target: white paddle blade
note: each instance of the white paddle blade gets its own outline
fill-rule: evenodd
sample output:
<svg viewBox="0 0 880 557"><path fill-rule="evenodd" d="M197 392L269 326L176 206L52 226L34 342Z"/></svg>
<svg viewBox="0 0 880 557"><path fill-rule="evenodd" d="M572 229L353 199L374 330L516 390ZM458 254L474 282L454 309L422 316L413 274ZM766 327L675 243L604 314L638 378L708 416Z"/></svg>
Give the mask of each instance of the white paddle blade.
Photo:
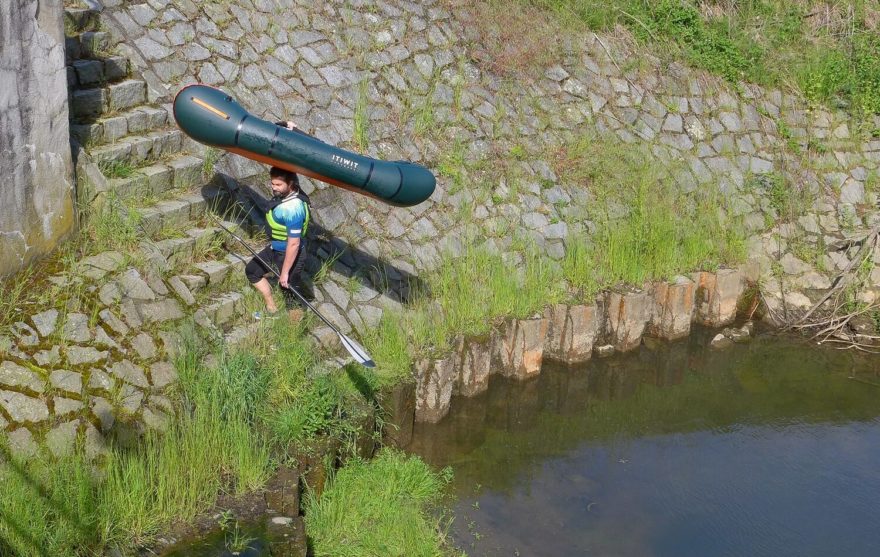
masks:
<svg viewBox="0 0 880 557"><path fill-rule="evenodd" d="M339 335L342 344L357 362L368 368L374 368L375 364L372 359L367 353L365 349L352 339L341 333Z"/></svg>

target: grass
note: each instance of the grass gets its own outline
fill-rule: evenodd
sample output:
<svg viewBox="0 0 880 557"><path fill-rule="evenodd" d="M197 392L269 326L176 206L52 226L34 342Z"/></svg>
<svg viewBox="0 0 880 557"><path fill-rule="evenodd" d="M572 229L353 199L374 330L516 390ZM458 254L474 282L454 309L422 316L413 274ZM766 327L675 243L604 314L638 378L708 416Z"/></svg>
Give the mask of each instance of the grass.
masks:
<svg viewBox="0 0 880 557"><path fill-rule="evenodd" d="M645 281L667 279L680 272L696 269L713 269L719 265L738 262L745 257L745 232L740 223L726 216L722 195L709 187L699 188L691 194L683 194L674 182L670 170L655 164L648 152L586 135L566 146L557 154L556 168L564 182L586 184L594 198L582 210L596 228L590 240L574 240L569 247L563 265L565 280L588 296L599 288L622 283L640 287Z"/></svg>
<svg viewBox="0 0 880 557"><path fill-rule="evenodd" d="M120 160L106 160L98 162L98 166L104 176L108 178L119 178L121 179L128 178L134 175L136 171L136 167L127 159L122 159Z"/></svg>
<svg viewBox="0 0 880 557"><path fill-rule="evenodd" d="M447 469L439 473L434 472L419 459L394 450L384 450L370 462L354 459L338 471L320 498L307 495L305 512L307 528L316 556L356 557L365 556L435 557L450 554L444 546L444 523L430 511L440 502L445 487L451 479L451 471Z"/></svg>
<svg viewBox="0 0 880 557"><path fill-rule="evenodd" d="M464 252L458 257L446 256L438 269L427 278L427 292L421 294L407 310L397 313L386 312L377 327L367 334L364 342L378 364L381 374L392 382L410 374L415 355L425 355L433 351L446 351L451 340L456 334L479 335L489 332L493 320L508 316L523 318L562 298L564 286L559 267L529 245L522 253L522 264L509 263L500 255L469 242Z"/></svg>
<svg viewBox="0 0 880 557"><path fill-rule="evenodd" d="M641 43L650 45L669 59L683 59L693 66L712 72L735 84L742 80L770 87L796 87L810 100L864 115L880 113L880 7L869 1L829 2L818 0L746 0L739 2L716 2L689 0L518 0L516 9L511 9L508 1L488 0L472 8L469 20L480 27L481 40L473 48L476 59L502 75L529 74L547 66L559 49L558 40L567 31L579 32L585 29L613 32L617 26L625 27Z"/></svg>
<svg viewBox="0 0 880 557"><path fill-rule="evenodd" d="M353 140L355 148L360 152L366 152L369 145L369 82L365 79L358 84L358 94L354 114L354 125Z"/></svg>
<svg viewBox="0 0 880 557"><path fill-rule="evenodd" d="M190 328L183 331L187 346L176 362L179 378L179 411L164 434L150 432L133 448L111 447L95 474L80 450L68 460L0 463L0 476L4 481L4 494L0 501L0 548L17 555L90 555L110 546L126 550L149 542L173 521L186 521L211 508L220 492L239 494L259 489L266 482L277 458L285 458L288 449L307 444L316 435L354 436L363 433L351 423L362 416L352 402L361 393L348 373L311 377L307 374L316 361L300 326L280 321L263 333L262 342L250 346L250 352L220 352L218 366L207 370L201 363L211 346ZM299 435L284 435L282 416L295 416L303 424ZM305 404L317 398L319 403Z"/></svg>
<svg viewBox="0 0 880 557"><path fill-rule="evenodd" d="M49 464L39 461L27 466L6 456L7 463L3 463L4 451L0 451L0 482L3 486L3 495L0 499L0 555L15 555L23 557L50 555L84 555L83 548L93 546L99 541L98 531L99 517L97 509L100 502L97 486L98 482L93 476L90 468L82 458L68 458Z"/></svg>

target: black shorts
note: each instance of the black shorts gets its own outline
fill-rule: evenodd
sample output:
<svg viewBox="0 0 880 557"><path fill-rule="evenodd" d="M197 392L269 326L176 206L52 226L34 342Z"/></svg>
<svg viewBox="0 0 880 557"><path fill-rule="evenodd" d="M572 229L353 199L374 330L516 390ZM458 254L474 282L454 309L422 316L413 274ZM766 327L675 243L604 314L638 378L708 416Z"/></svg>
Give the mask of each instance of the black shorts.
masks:
<svg viewBox="0 0 880 557"><path fill-rule="evenodd" d="M285 252L280 252L272 249L271 246L267 246L254 258L249 261L245 268L245 273L250 283L254 284L260 281L267 274L273 271L280 272L284 262ZM305 262L305 242L301 241L299 250L290 272L290 277L288 282L299 282L300 276L303 270ZM271 269L264 264L264 262L274 267Z"/></svg>

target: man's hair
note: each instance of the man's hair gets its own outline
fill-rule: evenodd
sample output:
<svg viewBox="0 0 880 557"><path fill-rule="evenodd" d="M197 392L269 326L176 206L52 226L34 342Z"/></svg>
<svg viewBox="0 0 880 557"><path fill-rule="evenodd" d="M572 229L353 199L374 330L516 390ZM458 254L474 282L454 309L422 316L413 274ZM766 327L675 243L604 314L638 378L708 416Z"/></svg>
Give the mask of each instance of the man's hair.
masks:
<svg viewBox="0 0 880 557"><path fill-rule="evenodd" d="M298 175L291 171L278 167L272 167L270 169L269 174L271 179L279 178L298 190L299 188L299 182Z"/></svg>

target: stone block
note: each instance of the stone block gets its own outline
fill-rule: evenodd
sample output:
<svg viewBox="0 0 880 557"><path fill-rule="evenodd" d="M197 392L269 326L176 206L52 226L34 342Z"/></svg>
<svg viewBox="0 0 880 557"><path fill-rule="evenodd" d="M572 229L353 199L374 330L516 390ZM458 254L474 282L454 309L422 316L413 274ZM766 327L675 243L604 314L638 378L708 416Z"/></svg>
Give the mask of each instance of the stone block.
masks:
<svg viewBox="0 0 880 557"><path fill-rule="evenodd" d="M19 345L27 347L36 346L41 342L36 331L26 323L22 322L16 322L11 326L11 331L17 340Z"/></svg>
<svg viewBox="0 0 880 557"><path fill-rule="evenodd" d="M72 454L74 450L79 422L78 420L73 420L58 425L49 431L46 435L45 443L50 452L56 457L60 458Z"/></svg>
<svg viewBox="0 0 880 557"><path fill-rule="evenodd" d="M134 107L146 103L146 83L140 80L127 80L122 82L110 85L107 89L108 104L111 110L118 111Z"/></svg>
<svg viewBox="0 0 880 557"><path fill-rule="evenodd" d="M34 359L40 367L49 368L57 365L61 362L60 347L58 346L54 346L48 350L40 350L33 354Z"/></svg>
<svg viewBox="0 0 880 557"><path fill-rule="evenodd" d="M168 283L177 295L185 305L190 306L194 305L196 301L193 294L180 277L174 276L169 279Z"/></svg>
<svg viewBox="0 0 880 557"><path fill-rule="evenodd" d="M543 317L538 318L519 320L507 320L497 334L493 334L492 345L493 360L499 364L500 374L517 379L525 379L537 375L540 371L543 359L544 345L549 325L548 319Z"/></svg>
<svg viewBox="0 0 880 557"><path fill-rule="evenodd" d="M45 387L43 378L35 372L29 369L10 361L5 361L0 364L0 387L6 387L19 389L22 388L38 393L44 392Z"/></svg>
<svg viewBox="0 0 880 557"><path fill-rule="evenodd" d="M19 423L33 423L45 421L49 418L49 411L45 401L38 399L16 392L0 390L0 404L14 422Z"/></svg>
<svg viewBox="0 0 880 557"><path fill-rule="evenodd" d="M89 375L88 386L89 390L100 390L111 391L115 385L115 381L106 373L97 369L93 369Z"/></svg>
<svg viewBox="0 0 880 557"><path fill-rule="evenodd" d="M459 338L455 352L458 359L458 375L454 389L454 393L469 397L478 394L487 390L492 361L492 350L491 335L483 338Z"/></svg>
<svg viewBox="0 0 880 557"><path fill-rule="evenodd" d="M55 308L32 316L31 319L41 337L46 338L52 334L55 330L59 313Z"/></svg>
<svg viewBox="0 0 880 557"><path fill-rule="evenodd" d="M123 360L114 364L106 369L109 373L130 384L143 388L147 388L150 386L144 371L141 367L135 365L128 360Z"/></svg>
<svg viewBox="0 0 880 557"><path fill-rule="evenodd" d="M75 118L84 119L97 117L104 112L105 102L105 93L103 89L86 89L74 91L71 95L70 101L71 103L71 110Z"/></svg>
<svg viewBox="0 0 880 557"><path fill-rule="evenodd" d="M674 281L657 283L652 286L653 309L650 321L648 325L648 334L655 337L671 340L685 337L689 334L694 312L696 284L686 277L678 276Z"/></svg>
<svg viewBox="0 0 880 557"><path fill-rule="evenodd" d="M193 156L186 155L173 160L169 164L173 170L174 180L174 188L185 189L197 185L202 181L203 161Z"/></svg>
<svg viewBox="0 0 880 557"><path fill-rule="evenodd" d="M159 323L183 318L184 314L179 303L175 300L171 299L166 299L153 302L149 302L141 304L137 307L137 313L148 323Z"/></svg>
<svg viewBox="0 0 880 557"><path fill-rule="evenodd" d="M150 366L150 378L151 376L153 386L157 388L163 388L177 380L177 373L175 368L171 363L166 361L167 362L156 362Z"/></svg>
<svg viewBox="0 0 880 557"><path fill-rule="evenodd" d="M104 324L106 324L111 330L120 335L125 336L129 331L129 327L121 320L117 317L108 309L104 309L99 312L99 316Z"/></svg>
<svg viewBox="0 0 880 557"><path fill-rule="evenodd" d="M151 337L145 333L141 333L131 339L131 345L133 349L141 359L148 360L156 357L157 353L157 348L155 343Z"/></svg>
<svg viewBox="0 0 880 557"><path fill-rule="evenodd" d="M89 346L85 347L79 346L68 346L66 349L66 356L67 364L71 366L76 366L96 363L107 359L110 354L106 351L100 351L93 347Z"/></svg>
<svg viewBox="0 0 880 557"><path fill-rule="evenodd" d="M54 370L50 375L50 381L53 387L60 390L78 394L82 392L83 382L82 375L76 372L65 370Z"/></svg>
<svg viewBox="0 0 880 557"><path fill-rule="evenodd" d="M611 343L617 351L626 351L634 349L640 345L642 336L651 317L653 300L647 291L636 291L634 292L609 292L606 296L607 318L607 325L606 329Z"/></svg>
<svg viewBox="0 0 880 557"><path fill-rule="evenodd" d="M428 359L417 362L415 368L417 382L416 393L415 422L438 423L448 412L456 375L456 359L451 356L446 358L437 360Z"/></svg>
<svg viewBox="0 0 880 557"><path fill-rule="evenodd" d="M229 264L217 261L210 261L196 264L195 267L205 274L208 280L208 284L215 285L221 282L227 275L229 271Z"/></svg>
<svg viewBox="0 0 880 557"><path fill-rule="evenodd" d="M593 305L556 305L547 309L545 316L548 321L548 327L545 344L545 356L551 359L567 363L574 363L586 361L591 358L593 346L600 330L600 322L597 306Z"/></svg>
<svg viewBox="0 0 880 557"><path fill-rule="evenodd" d="M299 484L299 474L297 469L286 466L281 466L269 481L265 489L265 499L268 509L272 512L285 515L294 516L298 516L300 509Z"/></svg>
<svg viewBox="0 0 880 557"><path fill-rule="evenodd" d="M93 397L91 404L91 411L100 423L101 431L105 433L109 431L115 422L116 418L113 407L107 400L101 397Z"/></svg>
<svg viewBox="0 0 880 557"><path fill-rule="evenodd" d="M237 304L238 305L243 297L240 293L236 292L227 293L215 298L213 302L204 308L206 313L215 325L221 326L229 322L235 317Z"/></svg>
<svg viewBox="0 0 880 557"><path fill-rule="evenodd" d="M57 417L63 417L74 412L78 412L84 408L83 402L65 397L54 397L54 415Z"/></svg>
<svg viewBox="0 0 880 557"><path fill-rule="evenodd" d="M25 428L19 428L8 434L7 438L11 454L16 458L25 460L33 458L37 455L39 448L30 431Z"/></svg>
<svg viewBox="0 0 880 557"><path fill-rule="evenodd" d="M88 316L80 313L74 313L68 315L65 323L62 328L62 338L67 341L85 344L92 340L92 335L89 329L88 322Z"/></svg>
<svg viewBox="0 0 880 557"><path fill-rule="evenodd" d="M383 440L386 445L402 447L409 445L412 439L415 416L416 383L409 381L396 384L391 391L380 396L381 405L385 419L385 424Z"/></svg>
<svg viewBox="0 0 880 557"><path fill-rule="evenodd" d="M173 187L173 171L169 168L163 165L149 165L138 170L144 177L147 190L153 194L161 194L169 190Z"/></svg>
<svg viewBox="0 0 880 557"><path fill-rule="evenodd" d="M738 301L744 290L745 286L741 271L730 269L721 269L716 274L705 272L695 273L692 277L697 286L695 301L695 321L710 327L719 327L730 323L735 319Z"/></svg>

